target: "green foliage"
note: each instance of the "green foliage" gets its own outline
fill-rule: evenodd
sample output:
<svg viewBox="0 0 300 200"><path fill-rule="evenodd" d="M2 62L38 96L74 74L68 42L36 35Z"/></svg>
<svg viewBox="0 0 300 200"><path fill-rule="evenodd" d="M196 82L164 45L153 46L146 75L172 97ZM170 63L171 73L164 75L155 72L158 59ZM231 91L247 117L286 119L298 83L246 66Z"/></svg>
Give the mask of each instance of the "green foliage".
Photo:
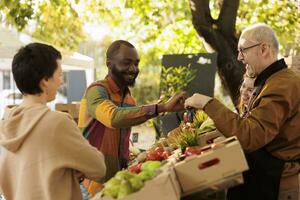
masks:
<svg viewBox="0 0 300 200"><path fill-rule="evenodd" d="M6 22L11 24L15 26L19 31L23 30L26 25L27 25L29 20L33 18L34 12L33 4L34 6L34 4L32 0L24 1L19 1L5 0L1 0L0 3L0 9L5 16L4 18Z"/></svg>
<svg viewBox="0 0 300 200"><path fill-rule="evenodd" d="M149 70L150 69L156 69L154 68L142 68L140 73L136 81L136 85L132 88L131 89L133 95L139 104L147 104L152 103L157 101L159 97L159 82L160 82L158 74L159 74L159 71Z"/></svg>
<svg viewBox="0 0 300 200"><path fill-rule="evenodd" d="M140 0L112 1L90 0L85 5L88 11L85 14L85 18L88 21L100 26L106 26L110 33L105 37L110 40L123 39L128 40L136 46L141 56L140 67L155 68L160 68L161 61L160 60L163 54L186 53L195 53L204 52L204 49L191 22L191 15L188 4L185 0L180 0L175 3L165 0L150 0L142 1Z"/></svg>
<svg viewBox="0 0 300 200"><path fill-rule="evenodd" d="M77 13L71 6L67 1L58 1L61 3L58 5L55 3L44 2L40 3L39 7L39 11L37 11L36 15L37 25L35 31L33 32L33 36L42 40L50 43L57 46L62 47L73 50L78 47L79 42L83 40L84 36L82 27L83 23L80 19Z"/></svg>
<svg viewBox="0 0 300 200"><path fill-rule="evenodd" d="M83 34L82 26L84 22L95 22L101 25L105 24L109 25L109 34L112 39L121 38L130 40L137 44L143 54L145 54L142 64L154 66L159 64L159 60L164 53L198 53L204 50L191 22L191 16L187 0L170 1L164 0L113 0L109 1L99 0L91 0L87 1L81 0L51 0L47 1L21 0L0 0L0 9L4 17L5 22L16 26L18 30L23 30L31 20L35 22L38 30L34 32L36 36L51 43L55 42L59 45L67 48L74 49L83 38ZM241 0L237 20L237 28L238 34L244 27L257 22L264 22L272 26L277 33L283 46L282 51L284 52L290 50L299 51L300 33L296 30L300 30L299 13L295 2L288 0L275 1L271 0ZM217 18L222 1L220 0L211 0L210 4L212 17ZM73 9L81 7L79 11Z"/></svg>
<svg viewBox="0 0 300 200"><path fill-rule="evenodd" d="M78 14L73 8L71 4L68 0L34 1L36 0L19 0L13 1L9 0L0 1L0 9L2 14L4 15L3 19L6 23L14 25L19 31L23 31L30 22L32 24L30 29L26 30L31 33L35 37L38 39L69 50L75 50L78 46L79 42L83 40L85 37L83 30L83 22L78 15Z"/></svg>
<svg viewBox="0 0 300 200"><path fill-rule="evenodd" d="M240 5L238 12L237 22L236 24L238 32L250 25L255 23L262 22L267 24L271 26L275 31L279 39L281 45L280 50L282 54L295 54L300 52L300 46L298 45L300 42L300 11L297 7L296 4L289 0L274 1L272 0L258 0L254 1L248 0L241 0Z"/></svg>
<svg viewBox="0 0 300 200"><path fill-rule="evenodd" d="M13 25L19 30L23 30L30 23L35 25L28 28L28 32L39 39L67 49L76 49L77 45L86 37L83 28L84 24L91 24L105 28L97 30L102 37L98 47L105 49L112 40L121 39L130 40L137 48L141 57L140 67L142 72L136 85L136 95L141 91L145 92L137 97L137 103L145 103L153 101L157 97L159 85L161 66L161 59L164 54L177 54L205 52L204 48L192 24L190 8L187 0L179 0L175 1L163 0L111 0L109 1L101 0L18 0L1 0L0 5L1 19L7 23ZM300 52L300 20L299 11L293 1L287 0L273 1L275 0L241 0L236 25L237 35L248 25L259 22L265 22L274 28L282 45L281 50L283 54L289 53L296 54ZM222 0L210 0L211 15L216 19L218 15ZM98 63L97 67L106 65L103 63Z"/></svg>
<svg viewBox="0 0 300 200"><path fill-rule="evenodd" d="M180 66L176 67L167 67L169 68L162 67L161 80L160 86L162 99L166 101L167 100L175 93L186 89L187 85L194 79L196 75L196 71L195 69L191 69L190 66L186 67L187 66Z"/></svg>

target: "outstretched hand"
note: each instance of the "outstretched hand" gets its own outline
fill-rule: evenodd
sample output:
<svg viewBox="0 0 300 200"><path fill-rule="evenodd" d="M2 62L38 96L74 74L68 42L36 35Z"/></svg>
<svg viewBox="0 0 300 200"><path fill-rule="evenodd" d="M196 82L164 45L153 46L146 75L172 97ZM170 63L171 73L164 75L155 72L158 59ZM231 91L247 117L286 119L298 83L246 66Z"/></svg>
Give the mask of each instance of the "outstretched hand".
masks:
<svg viewBox="0 0 300 200"><path fill-rule="evenodd" d="M187 97L187 94L184 90L183 92L179 92L174 95L165 103L159 103L158 106L158 112L175 112L184 110L184 102Z"/></svg>

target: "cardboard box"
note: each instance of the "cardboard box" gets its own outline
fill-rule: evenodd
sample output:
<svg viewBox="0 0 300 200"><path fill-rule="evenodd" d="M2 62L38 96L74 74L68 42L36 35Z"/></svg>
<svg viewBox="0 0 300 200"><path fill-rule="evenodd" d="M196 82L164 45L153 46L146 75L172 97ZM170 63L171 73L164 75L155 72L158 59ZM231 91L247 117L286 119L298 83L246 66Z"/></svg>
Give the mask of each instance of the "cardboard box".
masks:
<svg viewBox="0 0 300 200"><path fill-rule="evenodd" d="M78 103L68 103L66 104L60 103L56 104L55 105L55 110L68 113L73 117L73 119L77 120L79 115L79 110L80 104Z"/></svg>
<svg viewBox="0 0 300 200"><path fill-rule="evenodd" d="M168 172L163 172L153 179L145 182L145 183L144 187L140 190L127 196L121 199L124 200L179 200L181 195L181 190L175 174L174 169L171 168ZM97 194L92 200L115 200L111 197L106 196L102 197L101 194Z"/></svg>
<svg viewBox="0 0 300 200"><path fill-rule="evenodd" d="M220 138L218 137L223 137L224 139L224 136L217 130L213 130L215 131L212 131L200 134L198 137L198 142L199 146L205 146L213 143L215 139Z"/></svg>
<svg viewBox="0 0 300 200"><path fill-rule="evenodd" d="M248 165L242 149L236 137L230 137L221 142L206 146L202 148L202 154L188 157L184 160L176 164L175 165L175 171L182 189L183 193L188 194L198 191L204 190L210 187L216 186L216 183L221 183L233 176L240 174L244 171L248 170Z"/></svg>
<svg viewBox="0 0 300 200"><path fill-rule="evenodd" d="M224 178L210 184L208 187L200 188L200 192L199 189L196 189L195 192L199 198L200 199L211 199L211 195L216 193L216 192L228 189L228 188L236 186L241 184L244 182L242 173L238 174ZM190 194L190 193L184 193L183 196L186 196ZM190 192L192 193L194 192Z"/></svg>

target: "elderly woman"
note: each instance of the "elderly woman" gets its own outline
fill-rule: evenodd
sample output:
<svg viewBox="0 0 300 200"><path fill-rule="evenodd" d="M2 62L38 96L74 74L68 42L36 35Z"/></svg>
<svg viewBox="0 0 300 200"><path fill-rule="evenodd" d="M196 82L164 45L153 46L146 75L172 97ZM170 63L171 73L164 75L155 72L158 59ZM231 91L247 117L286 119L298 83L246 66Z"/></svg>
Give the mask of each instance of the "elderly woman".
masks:
<svg viewBox="0 0 300 200"><path fill-rule="evenodd" d="M242 117L247 115L247 114L249 111L249 105L251 102L252 96L254 89L254 84L255 78L250 77L245 74L244 77L244 79L241 85L240 90L240 99L239 108L239 112Z"/></svg>
<svg viewBox="0 0 300 200"><path fill-rule="evenodd" d="M12 65L12 73L17 86L24 96L23 102L20 105L6 111L4 118L0 123L0 145L3 147L0 159L0 188L5 196L6 200L56 200L60 199L69 200L82 200L79 184L79 178L86 177L97 181L105 175L106 169L102 153L93 148L82 136L76 125L68 114L52 111L46 106L47 102L54 100L57 90L60 86L62 77L61 58L61 53L51 46L39 43L32 43L20 49L14 57Z"/></svg>

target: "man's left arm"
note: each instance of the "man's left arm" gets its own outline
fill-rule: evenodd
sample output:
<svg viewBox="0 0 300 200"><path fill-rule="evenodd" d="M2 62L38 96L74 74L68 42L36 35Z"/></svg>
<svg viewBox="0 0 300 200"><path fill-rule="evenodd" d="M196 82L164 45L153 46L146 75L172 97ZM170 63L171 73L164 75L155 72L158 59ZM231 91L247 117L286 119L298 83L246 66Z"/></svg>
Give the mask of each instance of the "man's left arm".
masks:
<svg viewBox="0 0 300 200"><path fill-rule="evenodd" d="M249 151L254 151L266 145L278 135L283 124L290 114L292 107L288 102L287 97L283 91L273 90L269 90L259 97L257 106L253 108L247 118L242 118L237 114L233 112L217 100L201 94L195 94L186 100L185 105L187 107L192 107L200 109L203 109L214 122L218 130L224 135L228 137L231 136L237 136L244 150Z"/></svg>
<svg viewBox="0 0 300 200"><path fill-rule="evenodd" d="M179 102L180 100L185 93L179 93L173 96L167 103L163 104L158 104L139 106L135 106L123 107L117 106L114 102L110 100L108 93L104 87L93 87L88 90L86 94L87 102L87 107L91 115L102 123L106 126L112 128L125 128L140 124L148 120L149 119L157 116L159 112L174 111L178 110L183 109L183 103L180 107Z"/></svg>
<svg viewBox="0 0 300 200"><path fill-rule="evenodd" d="M227 137L232 136L237 136L242 145L243 149L249 152L256 150L264 146L270 142L278 135L281 128L283 124L289 116L289 108L285 99L283 96L274 96L270 95L272 96L267 96L260 99L259 105L252 110L247 118L242 118L237 114L231 111L218 101L214 99L210 102L204 107L204 111L208 114L209 117L213 119L218 130Z"/></svg>

